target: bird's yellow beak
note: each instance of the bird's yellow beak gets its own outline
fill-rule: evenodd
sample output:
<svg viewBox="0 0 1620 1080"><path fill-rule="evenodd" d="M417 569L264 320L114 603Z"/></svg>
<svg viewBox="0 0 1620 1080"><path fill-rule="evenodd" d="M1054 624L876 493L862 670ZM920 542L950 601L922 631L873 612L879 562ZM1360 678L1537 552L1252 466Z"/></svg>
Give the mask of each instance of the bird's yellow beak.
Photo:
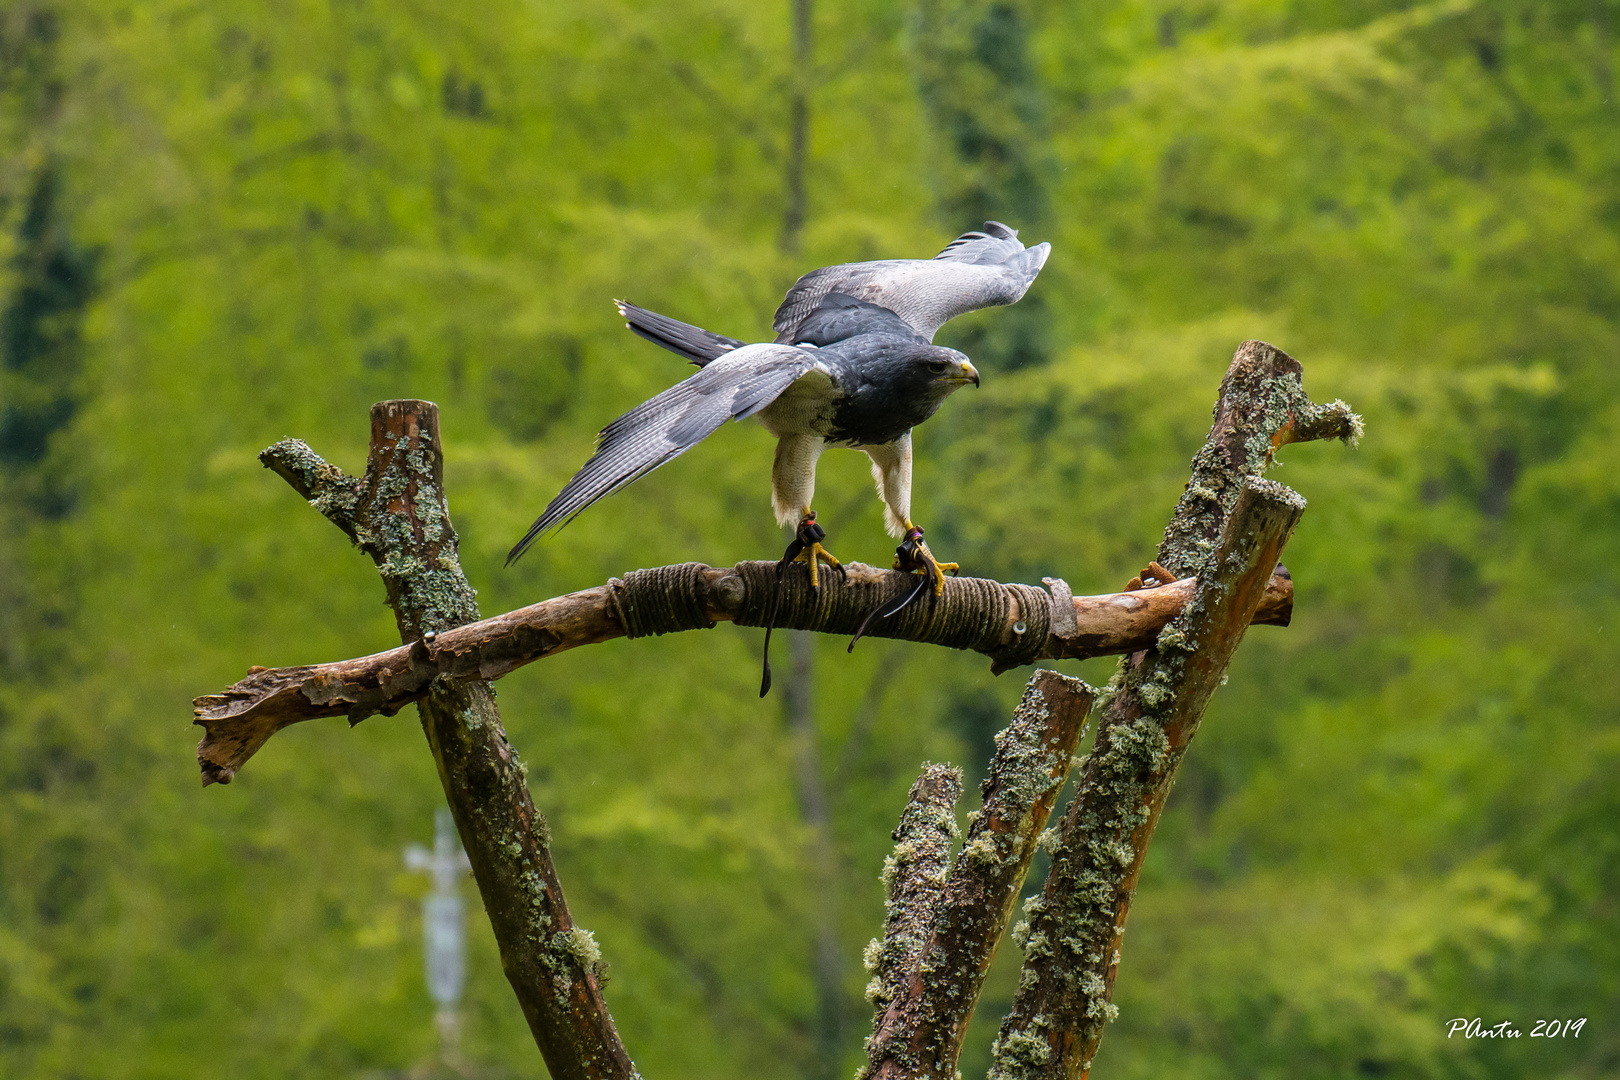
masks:
<svg viewBox="0 0 1620 1080"><path fill-rule="evenodd" d="M975 367L970 362L963 360L960 373L941 376L940 381L955 384L964 384L971 383L977 387L980 383L980 377Z"/></svg>

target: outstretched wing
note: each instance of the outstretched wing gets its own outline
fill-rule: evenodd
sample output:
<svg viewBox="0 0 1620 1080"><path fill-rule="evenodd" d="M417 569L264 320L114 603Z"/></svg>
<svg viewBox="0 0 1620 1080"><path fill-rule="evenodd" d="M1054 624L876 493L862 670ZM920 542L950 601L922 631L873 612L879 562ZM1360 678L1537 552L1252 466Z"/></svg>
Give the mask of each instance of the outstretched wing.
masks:
<svg viewBox="0 0 1620 1080"><path fill-rule="evenodd" d="M729 419L743 419L766 407L798 379L818 365L813 351L772 344L758 344L738 348L707 364L701 371L619 417L600 432L596 452L552 501L507 558L508 565L517 558L540 536L563 525L596 501L615 492L690 449Z"/></svg>
<svg viewBox="0 0 1620 1080"><path fill-rule="evenodd" d="M637 335L687 359L698 367L702 367L720 356L745 346L746 342L720 335L642 308L622 300L614 300L617 310L626 320L627 327Z"/></svg>
<svg viewBox="0 0 1620 1080"><path fill-rule="evenodd" d="M979 308L1016 303L1036 278L1051 251L1046 242L1027 249L1017 239L1017 231L997 222L985 222L985 231L964 233L931 260L891 260L845 264L815 270L801 277L787 294L772 323L779 343L797 342L803 326L829 293L836 292L891 310L926 341L931 341L938 328L951 318Z"/></svg>

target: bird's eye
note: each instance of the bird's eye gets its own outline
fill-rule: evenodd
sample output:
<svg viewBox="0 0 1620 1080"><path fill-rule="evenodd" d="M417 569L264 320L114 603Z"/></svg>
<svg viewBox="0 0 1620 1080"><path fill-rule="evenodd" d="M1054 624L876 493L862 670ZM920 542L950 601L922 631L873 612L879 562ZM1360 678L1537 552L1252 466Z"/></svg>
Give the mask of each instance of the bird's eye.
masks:
<svg viewBox="0 0 1620 1080"><path fill-rule="evenodd" d="M949 365L945 362L939 361L929 362L927 366L930 372L937 375L945 373L948 369Z"/></svg>

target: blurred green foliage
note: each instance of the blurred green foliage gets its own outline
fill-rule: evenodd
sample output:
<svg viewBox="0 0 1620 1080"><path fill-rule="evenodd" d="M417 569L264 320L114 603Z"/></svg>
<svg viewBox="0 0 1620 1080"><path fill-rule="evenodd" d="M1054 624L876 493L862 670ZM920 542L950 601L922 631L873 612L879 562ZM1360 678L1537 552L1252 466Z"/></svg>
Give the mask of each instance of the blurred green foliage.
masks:
<svg viewBox="0 0 1620 1080"><path fill-rule="evenodd" d="M787 5L637 4L12 0L0 12L0 1074L22 1078L385 1077L432 1057L435 1040L419 964L418 881L399 851L429 835L438 781L410 717L306 724L278 736L230 788L198 788L187 702L261 665L331 660L391 646L394 630L367 562L253 459L258 448L293 434L351 470L362 466L371 401L413 395L440 402L462 557L489 614L656 563L770 557L784 543L767 513L768 437L738 426L593 511L508 571L502 554L582 459L603 422L686 373L677 360L626 334L608 303L617 295L736 336L762 338L783 288L815 264L930 252L990 215L1055 248L1028 300L947 329L993 375L920 430L916 511L937 551L979 574L1114 590L1150 557L1234 345L1261 336L1302 358L1314 397L1349 399L1369 421L1362 447L1292 446L1278 475L1312 502L1286 558L1300 587L1294 626L1251 634L1184 767L1138 892L1098 1078L1620 1076L1620 366L1620 119L1611 0L1237 1L816 0L808 218L796 260L779 253L791 70ZM816 875L793 772L802 754L776 700L756 700L758 634L724 629L566 653L501 682L501 699L577 913L614 965L609 1004L649 1078L847 1076L865 1023L859 951L882 917L877 873L905 791L923 759L955 759L975 774L1022 684L973 658L881 641L816 643L815 740L836 849L836 888ZM493 1077L544 1073L481 923L474 934L466 1052ZM888 549L862 458L826 458L818 507L840 555L881 563ZM812 931L829 908L843 956L842 1061L818 1058ZM1578 1040L1447 1041L1446 1020L1589 1017ZM981 1074L1018 959L1006 945L970 1039L963 1074Z"/></svg>

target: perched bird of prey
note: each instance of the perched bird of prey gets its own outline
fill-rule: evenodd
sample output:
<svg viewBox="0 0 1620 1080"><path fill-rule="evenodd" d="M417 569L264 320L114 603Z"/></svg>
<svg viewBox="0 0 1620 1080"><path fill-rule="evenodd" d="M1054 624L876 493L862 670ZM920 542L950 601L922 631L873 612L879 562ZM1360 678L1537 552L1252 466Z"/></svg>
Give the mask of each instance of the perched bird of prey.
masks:
<svg viewBox="0 0 1620 1080"><path fill-rule="evenodd" d="M772 502L779 524L797 526L796 538L785 558L808 562L811 584L818 585L817 565L840 566L822 545L825 535L812 508L817 460L829 445L857 448L869 455L890 534L903 539L896 567L926 574L939 594L945 573L958 567L936 561L910 517L913 427L931 417L951 392L968 383L979 385L979 374L965 354L930 344L937 328L957 314L1018 301L1037 276L1051 250L1045 242L1027 250L1006 225L987 221L984 231L962 234L932 259L890 260L830 266L807 273L789 290L774 319L775 342L751 344L617 301L631 331L698 364L700 371L615 420L600 433L596 451L511 551L507 563L519 557L534 540L687 450L731 420L755 417L778 439L772 475Z"/></svg>

